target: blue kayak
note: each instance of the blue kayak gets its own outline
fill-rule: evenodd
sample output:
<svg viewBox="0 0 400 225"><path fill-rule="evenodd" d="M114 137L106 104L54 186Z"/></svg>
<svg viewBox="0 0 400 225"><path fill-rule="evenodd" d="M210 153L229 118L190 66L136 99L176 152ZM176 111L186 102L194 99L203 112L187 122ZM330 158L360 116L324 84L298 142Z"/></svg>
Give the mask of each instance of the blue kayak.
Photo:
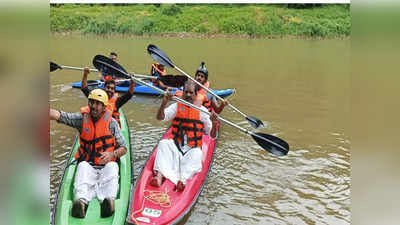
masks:
<svg viewBox="0 0 400 225"><path fill-rule="evenodd" d="M144 85L136 84L135 82L135 85L134 94L151 95L160 95L160 93L153 89ZM221 90L213 90L215 94L223 98L227 97L231 95L235 92L235 89L225 89ZM104 88L104 82L103 82L99 80L91 80L87 82L90 89L97 88ZM129 88L129 81L125 81L120 83L116 86L116 91L119 92L127 92ZM77 88L81 88L81 82L76 82L72 84L72 87ZM182 88L174 88L173 87L172 92L174 95L177 90L181 90L184 88L180 87ZM153 85L153 83L151 82L147 82L148 84Z"/></svg>

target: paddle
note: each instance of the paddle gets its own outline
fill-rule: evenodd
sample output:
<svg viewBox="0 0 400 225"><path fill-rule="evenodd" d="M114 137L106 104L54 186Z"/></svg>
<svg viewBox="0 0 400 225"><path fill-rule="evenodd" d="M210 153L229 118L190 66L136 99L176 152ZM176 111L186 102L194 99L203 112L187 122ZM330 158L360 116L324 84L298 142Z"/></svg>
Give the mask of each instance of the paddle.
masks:
<svg viewBox="0 0 400 225"><path fill-rule="evenodd" d="M75 67L69 66L59 65L53 62L50 62L50 72L52 72L59 69L63 69L74 70L82 71L85 69L80 67ZM172 79L168 77L161 81L166 82L170 82L179 84L182 83L179 87L184 85L183 84L184 82L177 80L179 81L175 81L175 79ZM156 79L156 77L152 76L145 75L139 74L135 74L136 77L146 79ZM101 72L97 69L89 69L90 72ZM169 76L174 76L172 75L166 75ZM126 79L125 75L124 76ZM117 76L120 77L122 76ZM126 80L128 80L127 78ZM121 81L123 81L122 79ZM170 86L169 84L168 86Z"/></svg>
<svg viewBox="0 0 400 225"><path fill-rule="evenodd" d="M52 72L58 69L61 69L61 67L56 64L52 62L50 62L50 72Z"/></svg>
<svg viewBox="0 0 400 225"><path fill-rule="evenodd" d="M75 70L83 71L84 69L85 68L75 67L69 66L59 65L53 62L50 62L50 72L52 72L58 69L62 69ZM90 69L91 72L99 72L98 70L94 69Z"/></svg>
<svg viewBox="0 0 400 225"><path fill-rule="evenodd" d="M254 133L243 128L219 116L217 116L218 119L238 129L246 134L248 134L264 149L273 154L278 156L282 156L287 154L289 150L289 145L283 140L277 137L268 134L260 133ZM102 61L98 59L94 59L98 63L109 68L110 69L118 71L119 73L123 73L127 76L131 76L135 81L153 89L165 95L167 92L159 88L146 83L136 78L133 74L133 76L127 73L120 69L119 68L123 67L118 64L118 67L116 62L110 63ZM180 102L186 105L196 109L210 116L210 112L188 102L173 95L173 100Z"/></svg>
<svg viewBox="0 0 400 225"><path fill-rule="evenodd" d="M193 78L187 74L175 65L173 64L171 59L160 49L154 45L150 44L147 48L148 53L157 61L165 66L168 66L173 68L177 70L191 80L207 91L220 100L223 101L223 99L212 91ZM233 105L229 104L230 107L237 112L244 116L253 128L257 128L264 125L262 121L252 116L249 116L240 111L235 107Z"/></svg>

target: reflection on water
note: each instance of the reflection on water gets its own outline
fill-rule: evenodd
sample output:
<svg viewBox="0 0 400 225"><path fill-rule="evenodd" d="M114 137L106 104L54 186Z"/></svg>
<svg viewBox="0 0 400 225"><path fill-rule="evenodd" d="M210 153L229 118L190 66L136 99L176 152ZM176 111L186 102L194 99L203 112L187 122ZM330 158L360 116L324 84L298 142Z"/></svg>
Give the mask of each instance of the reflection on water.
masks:
<svg viewBox="0 0 400 225"><path fill-rule="evenodd" d="M97 54L107 55L110 51L118 52L121 64L128 70L144 74L148 71L152 60L145 50L149 43L155 44L165 51L178 66L190 74L194 72L201 61L206 61L212 88L236 88L237 92L229 101L241 110L262 120L267 126L258 131L279 136L288 142L291 148L288 156L276 157L259 147L250 137L227 125L222 126L213 165L205 187L195 207L180 224L350 224L350 144L346 127L348 108L348 63L349 42L341 40L318 41L304 40L193 39L127 38L123 39L83 37L79 36L67 37L53 36L51 43L51 59L61 65L84 66L89 65L93 56ZM134 164L134 174L136 179L150 152L166 130L167 124L155 120L157 109L161 101L160 97L135 96L123 107L131 130ZM80 90L70 88L71 83L81 79L81 72L63 70L50 74L51 89L50 96L51 107L71 112L77 111L88 102ZM53 204L56 188L62 176L62 170L76 132L71 128L51 122L51 204ZM222 113L223 117L247 129L252 130L243 117L228 108ZM99 75L90 73L89 79L94 79ZM169 69L167 73L178 74L175 70Z"/></svg>

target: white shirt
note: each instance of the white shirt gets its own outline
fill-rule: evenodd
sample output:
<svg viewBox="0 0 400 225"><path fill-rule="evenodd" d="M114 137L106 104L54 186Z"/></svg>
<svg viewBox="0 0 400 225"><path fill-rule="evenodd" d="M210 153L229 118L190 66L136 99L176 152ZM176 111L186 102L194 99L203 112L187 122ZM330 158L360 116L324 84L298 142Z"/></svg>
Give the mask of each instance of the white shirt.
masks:
<svg viewBox="0 0 400 225"><path fill-rule="evenodd" d="M176 117L177 109L177 103L173 103L164 109L164 113L165 117L164 117L163 121L169 121L175 118ZM202 121L204 125L204 126L203 130L205 134L209 134L211 130L212 126L212 123L208 114L205 113L200 111L200 121ZM205 112L206 111L208 110L203 106L201 106L201 110L202 108Z"/></svg>

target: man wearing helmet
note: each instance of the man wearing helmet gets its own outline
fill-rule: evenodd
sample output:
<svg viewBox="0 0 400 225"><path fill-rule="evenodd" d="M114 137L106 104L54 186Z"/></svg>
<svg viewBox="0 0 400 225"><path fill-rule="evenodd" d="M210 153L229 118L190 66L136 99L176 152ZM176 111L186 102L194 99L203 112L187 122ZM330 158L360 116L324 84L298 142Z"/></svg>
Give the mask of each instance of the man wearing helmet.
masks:
<svg viewBox="0 0 400 225"><path fill-rule="evenodd" d="M198 92L199 98L203 99L203 106L204 106L210 111L212 110L219 114L221 113L223 109L228 103L227 101L224 101L219 104L214 96L201 87L197 85ZM205 66L205 62L202 62L200 66L196 71L195 77L196 81L197 81L207 88L211 87L210 86L210 82L208 80L208 71L206 67Z"/></svg>
<svg viewBox="0 0 400 225"><path fill-rule="evenodd" d="M101 216L106 217L111 216L114 211L114 201L117 195L119 184L118 185L119 169L116 160L127 152L126 143L117 122L111 117L112 112L107 109L108 99L107 93L101 89L93 89L88 96L88 106L82 107L80 112L76 113L68 113L52 109L50 109L50 120L55 120L59 123L65 124L78 130L80 134L80 146L74 157L78 162L77 170L75 175L74 188L74 203L72 209L72 216L79 218L84 218L86 213L86 209L90 201L96 196L101 203Z"/></svg>
<svg viewBox="0 0 400 225"><path fill-rule="evenodd" d="M115 90L116 86L116 84L115 80L111 79L112 80L106 80L104 85L104 89L106 92L108 96L109 102L108 106L112 113L113 118L117 121L120 126L120 120L119 115L120 117L119 108L121 107L132 98L134 90L134 81L132 80L131 79L129 89L127 93L119 97ZM83 93L84 93L86 97L88 96L90 91L89 90L87 83L87 77L90 72L89 68L85 66L84 70L81 84L81 89Z"/></svg>

